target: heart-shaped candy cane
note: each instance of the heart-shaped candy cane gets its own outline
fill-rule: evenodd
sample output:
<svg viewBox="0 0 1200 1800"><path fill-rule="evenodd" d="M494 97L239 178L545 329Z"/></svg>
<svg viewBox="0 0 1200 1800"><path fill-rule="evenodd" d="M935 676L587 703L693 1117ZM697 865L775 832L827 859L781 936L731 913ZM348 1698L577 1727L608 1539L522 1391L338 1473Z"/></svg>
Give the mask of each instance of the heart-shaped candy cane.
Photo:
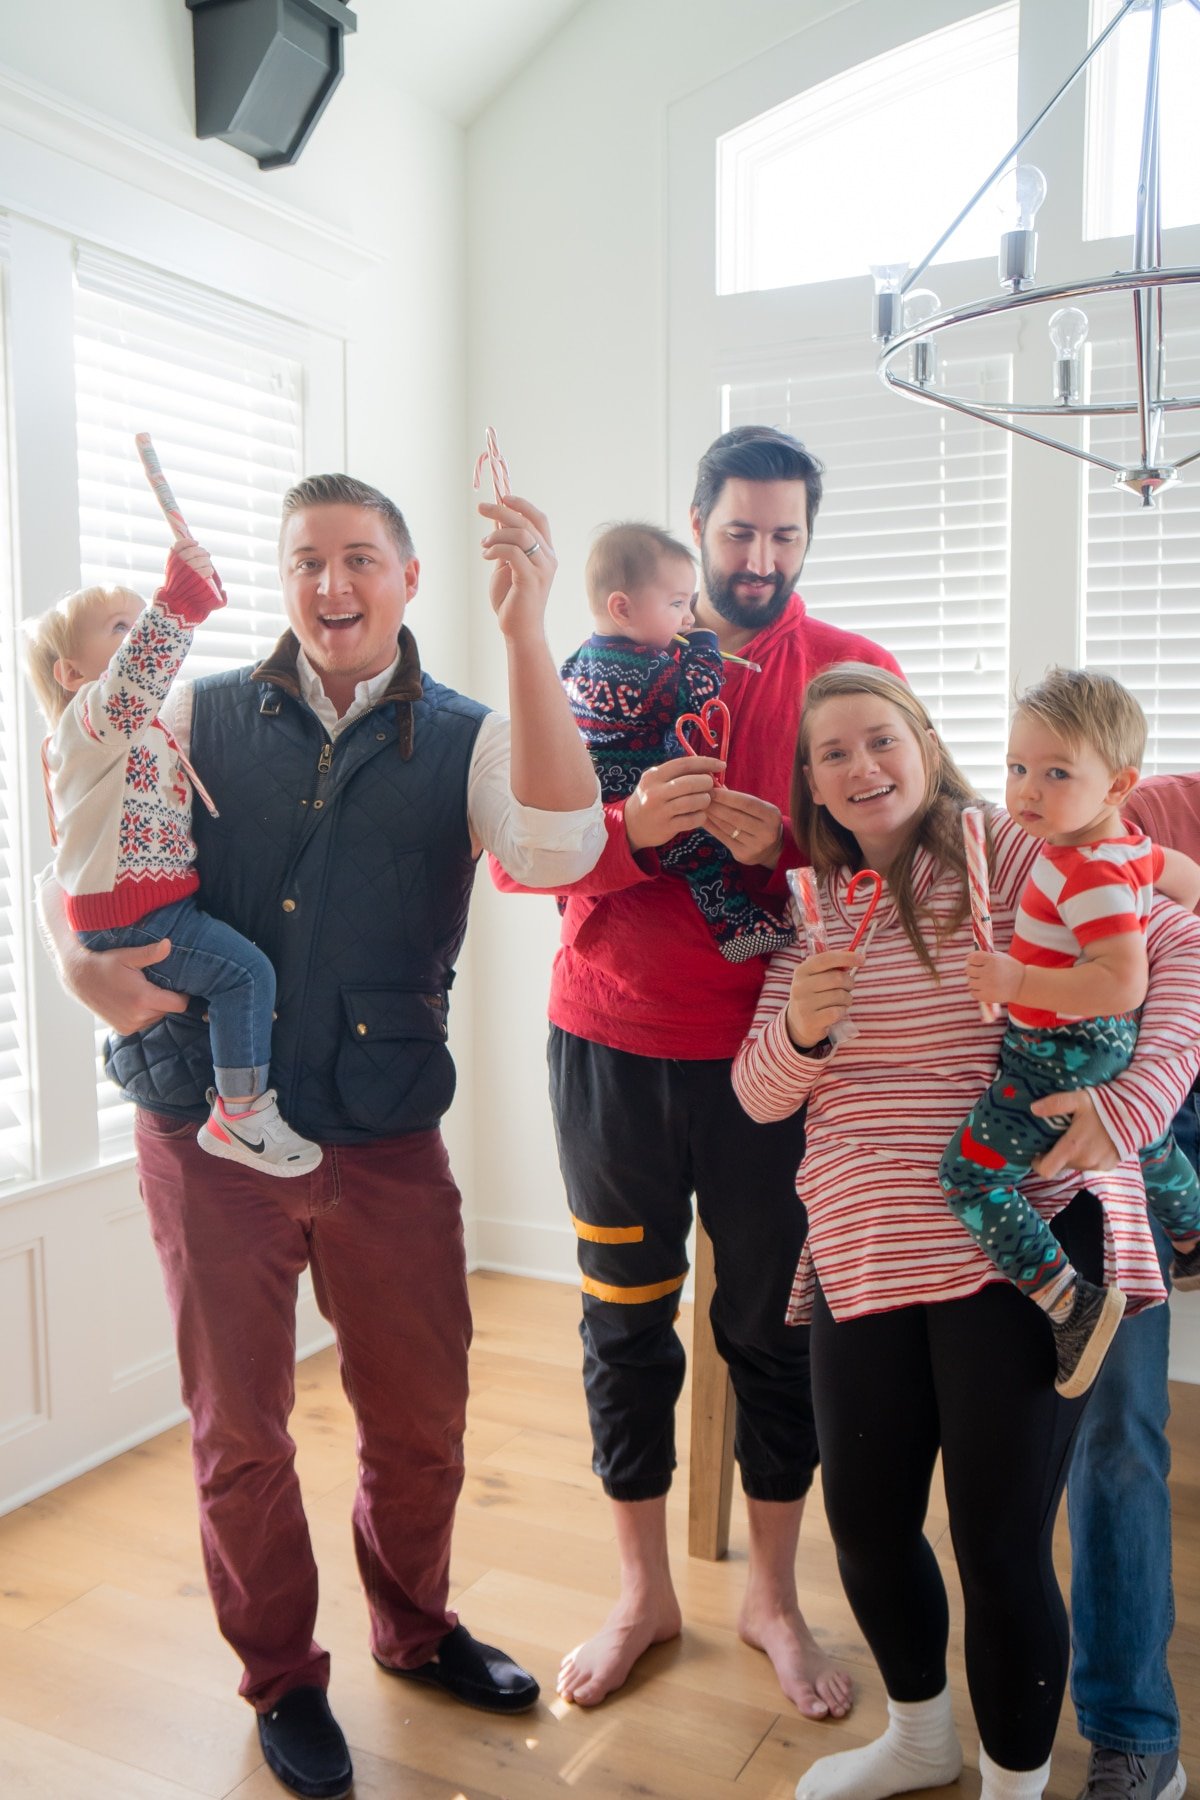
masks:
<svg viewBox="0 0 1200 1800"><path fill-rule="evenodd" d="M678 741L686 753L693 756L708 753L724 761L727 757L731 725L729 710L720 698L712 698L705 702L698 713L685 713L676 721L675 732ZM706 750L697 749L688 734L688 727L695 727ZM723 786L721 775L715 775L714 786Z"/></svg>

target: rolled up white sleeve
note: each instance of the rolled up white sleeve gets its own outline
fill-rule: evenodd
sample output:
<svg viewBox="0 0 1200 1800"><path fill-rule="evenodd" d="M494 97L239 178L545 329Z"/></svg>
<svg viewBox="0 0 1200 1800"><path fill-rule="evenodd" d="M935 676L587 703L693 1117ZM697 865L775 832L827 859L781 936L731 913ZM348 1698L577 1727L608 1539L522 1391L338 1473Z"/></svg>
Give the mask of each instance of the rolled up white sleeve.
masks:
<svg viewBox="0 0 1200 1800"><path fill-rule="evenodd" d="M572 812L551 812L524 806L513 797L510 781L510 724L506 716L491 712L483 720L475 744L468 779L468 820L475 852L491 851L514 880L527 887L553 889L571 884L590 872L606 844L606 830L598 782L591 806Z"/></svg>

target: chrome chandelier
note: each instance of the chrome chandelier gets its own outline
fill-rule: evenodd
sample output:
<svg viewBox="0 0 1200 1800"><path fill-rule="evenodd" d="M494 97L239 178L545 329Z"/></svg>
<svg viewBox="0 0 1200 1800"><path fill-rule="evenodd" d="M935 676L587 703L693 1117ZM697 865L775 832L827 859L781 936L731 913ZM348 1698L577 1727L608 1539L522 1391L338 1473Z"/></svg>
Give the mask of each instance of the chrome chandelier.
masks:
<svg viewBox="0 0 1200 1800"><path fill-rule="evenodd" d="M1046 105L915 268L902 263L875 265L874 340L881 346L876 369L887 386L911 398L939 404L1066 453L1112 473L1115 483L1141 495L1143 506L1153 507L1158 490L1176 479L1179 470L1200 458L1200 448L1173 460L1165 452L1163 427L1166 414L1200 410L1200 395L1172 394L1166 386L1163 297L1166 288L1200 285L1200 267L1162 267L1160 139L1160 64L1162 11L1177 0L1127 0ZM1042 287L1035 286L1037 239L1034 221L1047 187L1040 169L1017 160L1025 144L1121 24L1133 12L1152 12L1131 267L1105 276ZM948 391L938 383L938 339L962 325L1040 306L1057 307L1048 321L1052 352L1047 398L1031 403L983 401ZM965 305L942 309L936 294L916 284L975 205L1003 181L1010 185L1017 221L1001 238L997 272L1002 292ZM1128 398L1096 404L1087 395L1083 347L1090 327L1087 315L1076 302L1107 294L1128 294L1132 306L1133 391ZM1114 462L1027 420L1079 419L1136 414L1139 449L1136 467ZM1199 14L1200 0L1185 0Z"/></svg>

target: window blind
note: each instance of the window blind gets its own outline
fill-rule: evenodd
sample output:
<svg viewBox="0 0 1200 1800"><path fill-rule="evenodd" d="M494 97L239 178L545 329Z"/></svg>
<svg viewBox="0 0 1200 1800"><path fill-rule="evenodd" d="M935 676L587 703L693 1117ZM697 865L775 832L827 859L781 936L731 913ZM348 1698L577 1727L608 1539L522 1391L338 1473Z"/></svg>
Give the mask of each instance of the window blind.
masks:
<svg viewBox="0 0 1200 1800"><path fill-rule="evenodd" d="M1105 471L1088 469L1084 574L1083 662L1114 674L1136 694L1148 718L1146 773L1181 773L1200 769L1200 722L1196 713L1200 686L1200 464L1193 464L1162 494L1155 509L1144 509L1128 490L1116 488ZM1132 394L1131 337L1112 333L1093 343L1091 393L1095 400L1127 398ZM1180 329L1167 315L1167 377L1173 392L1200 392L1200 329ZM1136 426L1128 420L1105 418L1091 421L1090 448L1116 461L1136 461ZM1164 428L1174 448L1196 447L1194 416L1177 415Z"/></svg>
<svg viewBox="0 0 1200 1800"><path fill-rule="evenodd" d="M0 1182L28 1176L31 1170L30 1079L27 994L25 985L23 949L27 924L25 898L27 884L20 860L21 831L18 792L18 654L11 547L13 543L8 456L7 329L5 237L0 234L0 536L6 549L0 555Z"/></svg>
<svg viewBox="0 0 1200 1800"><path fill-rule="evenodd" d="M276 553L281 497L302 472L303 368L300 343L285 323L154 272L82 250L77 260L75 343L81 568L83 583L121 583L149 596L160 583L170 536L135 453L134 435L148 430L190 529L212 554L230 603L201 626L183 669L185 678L237 667L262 658L284 629ZM129 1143L130 1113L101 1075L97 1090L102 1155L125 1154Z"/></svg>
<svg viewBox="0 0 1200 1800"><path fill-rule="evenodd" d="M814 615L878 641L895 655L966 774L984 794L996 797L1002 792L1007 728L1010 452L1008 435L941 409L909 403L884 390L860 348L853 351L812 353L805 373L731 383L725 392L728 427L749 422L775 425L801 438L826 465L825 494L800 588ZM984 364L945 370L956 391L969 396L972 373L978 397L1007 398L1011 376L1008 360L997 355Z"/></svg>

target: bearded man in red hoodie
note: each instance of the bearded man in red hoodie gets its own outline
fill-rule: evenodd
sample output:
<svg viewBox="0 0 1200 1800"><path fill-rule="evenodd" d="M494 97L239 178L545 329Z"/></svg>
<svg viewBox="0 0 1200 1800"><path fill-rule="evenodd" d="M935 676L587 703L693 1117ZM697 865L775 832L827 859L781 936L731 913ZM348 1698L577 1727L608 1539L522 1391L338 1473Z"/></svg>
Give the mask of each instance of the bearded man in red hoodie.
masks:
<svg viewBox="0 0 1200 1800"><path fill-rule="evenodd" d="M584 1376L597 1472L612 1502L621 1569L621 1594L603 1629L564 1658L558 1692L580 1704L594 1705L623 1683L640 1654L682 1629L667 1556L666 1498L675 1465L674 1416L686 1360L675 1326L693 1198L715 1249L716 1292L711 1315L716 1345L728 1365L737 1401L735 1450L747 1499L751 1551L740 1635L771 1658L784 1693L806 1717L841 1717L851 1708L851 1680L821 1652L799 1609L794 1566L803 1506L818 1459L810 1393L807 1330L784 1325L788 1289L805 1233L793 1179L803 1151L803 1119L758 1126L743 1113L732 1091L729 1067L752 1018L762 979L761 958L736 964L723 958L681 878L660 872L656 851L679 833L705 829L740 861L754 896L783 908L785 868L802 859L785 825L801 700L808 681L829 664L853 660L899 669L879 645L810 617L795 591L822 494L822 465L795 439L770 427L741 427L719 437L700 462L691 516L702 569L695 624L715 632L720 647L760 667L728 663L723 696L732 718L727 766L705 757L669 761L646 772L629 800L606 806L607 845L592 873L568 891L549 1007L551 1094L562 1172L578 1239L583 1291Z"/></svg>

